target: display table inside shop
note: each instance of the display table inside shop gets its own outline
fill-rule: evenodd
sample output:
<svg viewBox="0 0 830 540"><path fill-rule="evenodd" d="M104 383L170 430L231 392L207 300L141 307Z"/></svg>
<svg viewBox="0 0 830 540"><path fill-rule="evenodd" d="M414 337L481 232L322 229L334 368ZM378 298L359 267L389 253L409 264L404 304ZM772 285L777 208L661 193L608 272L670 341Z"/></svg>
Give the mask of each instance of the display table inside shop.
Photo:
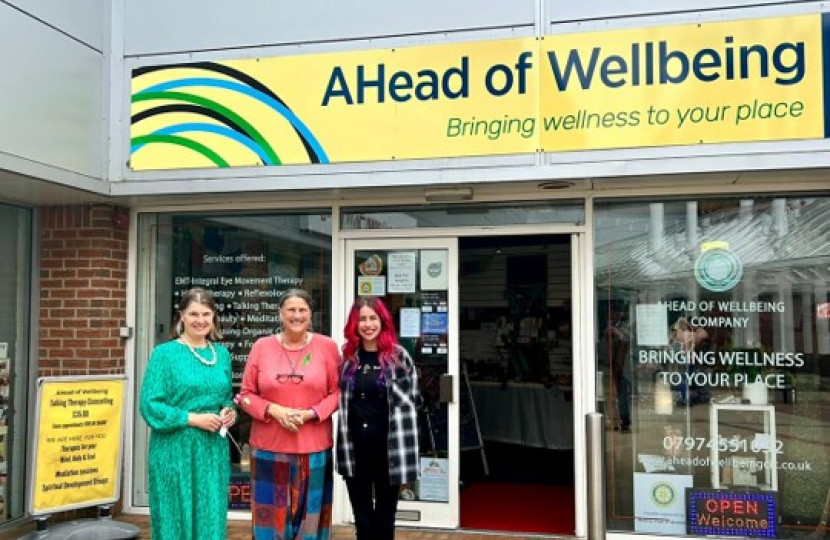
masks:
<svg viewBox="0 0 830 540"><path fill-rule="evenodd" d="M711 449L710 462L712 488L719 489L724 487L749 486L759 489L778 491L777 458L778 444L775 407L770 405L733 404L712 403L709 416ZM730 413L741 413L750 418L751 413L757 413L761 421L755 418L754 425L737 427L735 418L727 418L727 423L731 424L733 433L731 437L724 436L721 425L724 417ZM727 478L723 478L725 472L729 473ZM748 424L749 418L742 421Z"/></svg>
<svg viewBox="0 0 830 540"><path fill-rule="evenodd" d="M561 450L573 448L573 403L570 397L571 389L565 389L555 386L547 387L537 383L508 383L471 381L470 386L483 439L492 441Z"/></svg>

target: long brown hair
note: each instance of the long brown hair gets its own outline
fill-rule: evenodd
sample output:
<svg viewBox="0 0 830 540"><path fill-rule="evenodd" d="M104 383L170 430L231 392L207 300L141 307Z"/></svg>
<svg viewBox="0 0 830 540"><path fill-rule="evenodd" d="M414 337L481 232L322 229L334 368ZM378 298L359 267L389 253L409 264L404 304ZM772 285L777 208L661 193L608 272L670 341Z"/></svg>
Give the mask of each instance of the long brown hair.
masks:
<svg viewBox="0 0 830 540"><path fill-rule="evenodd" d="M218 314L216 302L212 294L204 288L197 287L190 289L183 294L178 305L177 310L173 318L173 325L171 331L171 337L175 339L180 337L184 331L182 317L184 312L191 303L196 303L209 308L213 313L211 331L207 338L211 340L217 340L222 338L221 325Z"/></svg>

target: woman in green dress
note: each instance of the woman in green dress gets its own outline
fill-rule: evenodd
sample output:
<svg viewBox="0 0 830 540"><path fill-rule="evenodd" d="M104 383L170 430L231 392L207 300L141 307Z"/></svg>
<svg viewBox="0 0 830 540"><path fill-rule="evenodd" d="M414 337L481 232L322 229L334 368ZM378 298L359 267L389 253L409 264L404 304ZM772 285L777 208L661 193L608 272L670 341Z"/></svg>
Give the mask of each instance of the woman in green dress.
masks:
<svg viewBox="0 0 830 540"><path fill-rule="evenodd" d="M148 459L149 495L152 540L224 540L227 536L228 486L230 471L230 463L227 430L237 419L232 400L231 364L229 350L212 342L221 337L215 302L210 292L195 287L183 295L173 322L173 340L157 346L152 353L143 381L140 400L140 411L151 430Z"/></svg>

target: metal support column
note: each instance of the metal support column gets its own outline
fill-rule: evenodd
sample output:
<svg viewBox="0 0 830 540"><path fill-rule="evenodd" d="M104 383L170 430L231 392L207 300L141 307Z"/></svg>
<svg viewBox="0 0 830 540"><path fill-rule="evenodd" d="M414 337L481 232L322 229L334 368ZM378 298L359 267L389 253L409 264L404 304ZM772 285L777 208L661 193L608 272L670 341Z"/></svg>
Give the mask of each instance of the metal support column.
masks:
<svg viewBox="0 0 830 540"><path fill-rule="evenodd" d="M606 522L605 457L605 439L604 418L602 414L594 412L586 414L586 439L588 460L587 464L588 498L588 540L606 540Z"/></svg>

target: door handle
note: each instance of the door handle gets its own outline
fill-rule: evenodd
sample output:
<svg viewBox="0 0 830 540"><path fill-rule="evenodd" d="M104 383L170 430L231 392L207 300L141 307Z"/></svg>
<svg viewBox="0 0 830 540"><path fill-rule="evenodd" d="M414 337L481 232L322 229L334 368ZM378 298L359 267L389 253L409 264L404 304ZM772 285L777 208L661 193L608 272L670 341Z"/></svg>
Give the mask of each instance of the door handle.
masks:
<svg viewBox="0 0 830 540"><path fill-rule="evenodd" d="M442 403L450 403L454 401L453 388L453 376L449 374L441 374L439 381L439 401Z"/></svg>

